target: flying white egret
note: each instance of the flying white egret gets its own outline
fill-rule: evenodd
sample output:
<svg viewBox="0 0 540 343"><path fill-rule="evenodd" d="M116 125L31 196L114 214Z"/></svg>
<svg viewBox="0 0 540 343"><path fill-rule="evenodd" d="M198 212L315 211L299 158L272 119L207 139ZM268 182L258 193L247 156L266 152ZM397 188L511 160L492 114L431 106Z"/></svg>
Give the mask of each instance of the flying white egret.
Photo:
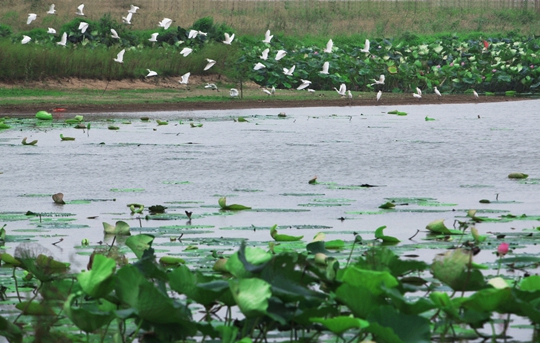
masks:
<svg viewBox="0 0 540 343"><path fill-rule="evenodd" d="M327 61L325 62L324 63L322 69L319 73L322 74L326 74L326 75L330 73L328 72L329 68L329 62Z"/></svg>
<svg viewBox="0 0 540 343"><path fill-rule="evenodd" d="M48 11L45 13L50 14L55 14L56 10L55 9L55 5L53 4L51 4Z"/></svg>
<svg viewBox="0 0 540 343"><path fill-rule="evenodd" d="M213 83L207 83L207 85L203 87L206 89L210 89L215 90L219 92L219 90L217 86Z"/></svg>
<svg viewBox="0 0 540 343"><path fill-rule="evenodd" d="M370 84L372 85L379 84L384 84L385 80L385 76L384 75L380 75L380 76L379 80L373 79L374 83Z"/></svg>
<svg viewBox="0 0 540 343"><path fill-rule="evenodd" d="M365 45L363 49L360 50L360 51L365 53L369 53L370 46L370 42L369 39L366 39L365 41Z"/></svg>
<svg viewBox="0 0 540 343"><path fill-rule="evenodd" d="M163 20L158 23L158 27L163 27L166 31L169 28L173 21L172 19L168 18L164 18Z"/></svg>
<svg viewBox="0 0 540 343"><path fill-rule="evenodd" d="M412 93L413 97L417 99L421 99L423 97L421 95L416 93Z"/></svg>
<svg viewBox="0 0 540 343"><path fill-rule="evenodd" d="M335 89L337 93L343 97L344 96L345 96L347 91L346 86L345 84L341 84L339 90L334 87L334 91Z"/></svg>
<svg viewBox="0 0 540 343"><path fill-rule="evenodd" d="M114 29L110 29L111 33L111 38L116 39L120 39L120 38L116 30Z"/></svg>
<svg viewBox="0 0 540 343"><path fill-rule="evenodd" d="M292 76L295 69L295 65L293 65L290 69L284 68L283 67L283 71L284 75L291 76Z"/></svg>
<svg viewBox="0 0 540 343"><path fill-rule="evenodd" d="M135 14L136 13L138 9L140 9L139 7L132 4L130 6L130 10L127 12Z"/></svg>
<svg viewBox="0 0 540 343"><path fill-rule="evenodd" d="M33 13L29 13L28 16L27 21L27 25L31 24L32 21L36 20L37 16L37 14Z"/></svg>
<svg viewBox="0 0 540 343"><path fill-rule="evenodd" d="M379 90L377 94L376 99L378 102L381 98L382 94L382 90Z"/></svg>
<svg viewBox="0 0 540 343"><path fill-rule="evenodd" d="M275 60L277 61L283 58L287 53L285 50L278 50L278 52L276 54Z"/></svg>
<svg viewBox="0 0 540 343"><path fill-rule="evenodd" d="M145 76L146 78L156 76L158 75L157 72L153 71L149 69L146 70L148 70L148 74Z"/></svg>
<svg viewBox="0 0 540 343"><path fill-rule="evenodd" d="M269 52L270 49L268 48L264 50L263 49L261 56L259 57L263 60L267 60Z"/></svg>
<svg viewBox="0 0 540 343"><path fill-rule="evenodd" d="M231 45L232 41L234 40L235 34L229 35L228 33L224 33L225 39L223 42L225 44Z"/></svg>
<svg viewBox="0 0 540 343"><path fill-rule="evenodd" d="M301 90L307 88L311 83L311 81L301 79L301 83L302 82L297 88L297 90Z"/></svg>
<svg viewBox="0 0 540 343"><path fill-rule="evenodd" d="M88 23L84 22L80 22L79 25L78 29L82 32L80 33L85 33L89 25Z"/></svg>
<svg viewBox="0 0 540 343"><path fill-rule="evenodd" d="M24 35L23 34L23 39L21 41L22 44L26 44L31 41L31 37Z"/></svg>
<svg viewBox="0 0 540 343"><path fill-rule="evenodd" d="M182 55L185 57L186 57L194 50L186 47L182 49L180 53Z"/></svg>
<svg viewBox="0 0 540 343"><path fill-rule="evenodd" d="M254 69L255 70L259 70L267 67L263 64L259 62L254 66L253 70Z"/></svg>
<svg viewBox="0 0 540 343"><path fill-rule="evenodd" d="M207 36L208 33L200 31L196 31L198 32L198 36L199 35Z"/></svg>
<svg viewBox="0 0 540 343"><path fill-rule="evenodd" d="M270 90L266 89L262 89L263 92L269 96L273 95L272 94L272 92Z"/></svg>
<svg viewBox="0 0 540 343"><path fill-rule="evenodd" d="M47 33L50 34L54 34L52 35L56 34L56 30L54 28L50 28L49 26Z"/></svg>
<svg viewBox="0 0 540 343"><path fill-rule="evenodd" d="M273 35L270 35L270 30L267 30L265 34L265 39L261 42L266 43L270 43L270 42L273 37Z"/></svg>
<svg viewBox="0 0 540 343"><path fill-rule="evenodd" d="M119 63L123 63L123 58L125 51L125 49L122 50L118 53L116 58L114 58L114 61Z"/></svg>
<svg viewBox="0 0 540 343"><path fill-rule="evenodd" d="M231 97L238 97L239 95L239 93L237 89L233 88L231 88L229 93Z"/></svg>
<svg viewBox="0 0 540 343"><path fill-rule="evenodd" d="M190 72L187 73L181 76L181 80L178 82L181 84L186 84L186 85L188 84L188 80L190 76Z"/></svg>
<svg viewBox="0 0 540 343"><path fill-rule="evenodd" d="M420 88L418 87L416 87L417 94L421 96L422 96L422 92Z"/></svg>
<svg viewBox="0 0 540 343"><path fill-rule="evenodd" d="M66 46L67 40L67 34L68 33L64 32L60 41L56 43L58 44L56 45Z"/></svg>
<svg viewBox="0 0 540 343"><path fill-rule="evenodd" d="M473 93L474 97L478 99L479 97L478 93L474 90L473 89Z"/></svg>
<svg viewBox="0 0 540 343"><path fill-rule="evenodd" d="M151 38L147 39L151 42L157 42L157 36L160 34L158 33L152 33L151 36Z"/></svg>
<svg viewBox="0 0 540 343"><path fill-rule="evenodd" d="M327 43L326 48L322 50L327 53L331 53L333 48L333 42L331 38Z"/></svg>
<svg viewBox="0 0 540 343"><path fill-rule="evenodd" d="M440 97L442 96L440 92L435 85L434 89L434 93L438 96Z"/></svg>
<svg viewBox="0 0 540 343"><path fill-rule="evenodd" d="M83 12L84 6L86 5L82 4L77 7L76 15L85 16L85 14Z"/></svg>
<svg viewBox="0 0 540 343"><path fill-rule="evenodd" d="M208 70L209 69L216 64L216 61L211 59L207 59L209 58L206 59L208 63L207 64L204 69L204 71Z"/></svg>
<svg viewBox="0 0 540 343"><path fill-rule="evenodd" d="M133 24L131 22L133 14L134 13L128 12L127 16L126 17L122 17L122 22L129 25Z"/></svg>

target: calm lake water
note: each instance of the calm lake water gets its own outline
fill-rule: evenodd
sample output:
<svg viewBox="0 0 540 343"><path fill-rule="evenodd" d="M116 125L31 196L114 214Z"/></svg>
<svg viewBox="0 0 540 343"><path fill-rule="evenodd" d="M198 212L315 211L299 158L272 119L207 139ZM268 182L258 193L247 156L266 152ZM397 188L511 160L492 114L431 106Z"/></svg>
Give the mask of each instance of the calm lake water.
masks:
<svg viewBox="0 0 540 343"><path fill-rule="evenodd" d="M375 229L386 224L385 234L402 239L402 245L413 244L427 263L442 249L432 249L424 238L426 224L437 219L445 219L449 228L457 218L462 221L468 209L496 210L482 215L496 217L502 213L540 215L540 185L533 180L540 177L539 99L517 102L441 105L231 110L220 111L84 114L85 120L93 122L90 130L75 129L70 126L44 125L27 129L0 131L0 181L2 188L0 212L49 212L75 214L67 227L60 223L39 226L39 221L7 221L7 234L27 235L52 251L57 259L72 262L75 270L84 268L88 257L74 253L82 238L88 238L93 246L104 239L102 222L127 221L135 234L142 224L142 232L150 232L162 226L185 225L187 219L138 221L138 215L131 215L127 203L168 206L167 213L181 215L185 210L193 211L192 224L205 228L184 236L196 243L198 239L247 238L253 242L272 242L268 228L275 224L280 225L280 233L303 236L308 243L317 232L325 232L328 239L352 240L355 231L366 240L374 239ZM518 232L540 226L539 221L515 221L504 223L482 223L477 226L480 232ZM220 216L217 198L227 195L227 203L251 206L253 210ZM172 233L156 237L155 244L173 254L186 246L167 244ZM381 214L379 207L391 198L402 198L397 210ZM478 262L495 262L493 251L483 250L474 260ZM531 180L524 182L507 179L511 172L526 172ZM540 253L537 246L516 246L514 252ZM53 204L51 194L64 193L65 206ZM415 204L408 198L433 198L431 206ZM38 140L37 146L22 146L21 139ZM503 203L481 204L480 199L497 199ZM388 114L391 110L406 111L407 117ZM7 243L6 251L12 253L18 243ZM74 137L75 141L61 141L60 135ZM169 125L157 125L156 119L169 121ZM307 184L316 175L319 185ZM60 237L65 240L56 246L50 245ZM109 125L119 126L119 130L108 130ZM140 117L150 117L150 122L141 121ZM280 112L286 112L286 118L277 117ZM412 241L407 239L422 230ZM234 121L242 116L247 122ZM63 119L75 116L63 113ZM190 123L204 125L191 128ZM367 184L379 187L358 187Z"/></svg>

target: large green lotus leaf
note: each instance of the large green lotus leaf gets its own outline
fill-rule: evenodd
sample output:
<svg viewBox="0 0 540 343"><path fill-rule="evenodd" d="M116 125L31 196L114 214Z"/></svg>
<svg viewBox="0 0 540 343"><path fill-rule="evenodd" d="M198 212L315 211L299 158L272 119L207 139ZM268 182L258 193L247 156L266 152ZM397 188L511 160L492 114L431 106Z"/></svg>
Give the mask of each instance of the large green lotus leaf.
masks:
<svg viewBox="0 0 540 343"><path fill-rule="evenodd" d="M3 316L0 316L0 336L2 336L6 338L10 343L22 343L23 341L23 334L21 330L18 326L14 324Z"/></svg>
<svg viewBox="0 0 540 343"><path fill-rule="evenodd" d="M249 264L257 266L261 265L267 262L272 258L271 254L260 248L256 247L245 247L244 254L246 260ZM247 270L244 263L240 260L239 256L239 252L235 252L228 260L225 267L231 274L238 278L247 277L251 277L251 272Z"/></svg>
<svg viewBox="0 0 540 343"><path fill-rule="evenodd" d="M139 285L139 292L140 296L137 303L136 309L139 317L150 322L161 324L176 323L187 325L187 322L191 322L191 313L187 306L171 298L157 289L155 285L145 279Z"/></svg>
<svg viewBox="0 0 540 343"><path fill-rule="evenodd" d="M400 242L400 240L392 236L385 236L383 232L383 231L386 227L387 226L382 226L378 228L377 228L375 232L375 236L378 240L379 239L383 240L383 242Z"/></svg>
<svg viewBox="0 0 540 343"><path fill-rule="evenodd" d="M115 316L113 311L103 311L98 307L96 302L87 303L79 302L79 306L75 306L74 303L77 296L76 294L71 294L64 305L64 312L69 319L81 330L88 333L93 332L109 323Z"/></svg>
<svg viewBox="0 0 540 343"><path fill-rule="evenodd" d="M454 229L450 229L446 227L444 223L444 219L438 219L428 224L426 227L428 230L435 233L453 235L461 235L465 234L462 231Z"/></svg>
<svg viewBox="0 0 540 343"><path fill-rule="evenodd" d="M22 264L21 268L22 268L34 274L35 277L42 282L52 280L56 274L62 274L66 272L69 268L68 264L54 260L53 257L44 255L45 254L39 254L36 258L24 257L18 258Z"/></svg>
<svg viewBox="0 0 540 343"><path fill-rule="evenodd" d="M531 292L540 291L540 276L538 275L534 275L523 279L520 283L518 288L522 291L526 291Z"/></svg>
<svg viewBox="0 0 540 343"><path fill-rule="evenodd" d="M100 298L109 294L114 289L114 273L116 265L115 260L100 254L95 254L94 257L91 270L82 272L77 275L77 279L83 291L88 295L95 298Z"/></svg>
<svg viewBox="0 0 540 343"><path fill-rule="evenodd" d="M459 303L456 307L456 301L453 301L450 297L447 292L431 292L429 296L436 308L443 311L449 315L454 319L459 319L459 311L458 313ZM461 301L464 298L457 298Z"/></svg>
<svg viewBox="0 0 540 343"><path fill-rule="evenodd" d="M478 290L484 287L486 283L482 274L479 270L469 268L472 262L472 254L462 249L456 249L436 257L431 267L432 272L435 278L446 284L456 291L471 291Z"/></svg>
<svg viewBox="0 0 540 343"><path fill-rule="evenodd" d="M237 342L237 337L239 329L235 326L229 326L221 325L216 327L216 330L221 333L221 342L224 343L233 343Z"/></svg>
<svg viewBox="0 0 540 343"><path fill-rule="evenodd" d="M365 288L375 295L381 295L384 291L381 287L392 288L398 286L398 280L388 272L384 272L361 269L354 267L347 267L344 272L341 279L342 282L354 286L360 286Z"/></svg>
<svg viewBox="0 0 540 343"><path fill-rule="evenodd" d="M350 316L337 316L339 317L328 318L330 319L320 318L311 318L310 320L311 322L323 324L323 325L335 334L340 335L348 330L353 329L361 329L365 328L369 326L369 322L361 319Z"/></svg>
<svg viewBox="0 0 540 343"><path fill-rule="evenodd" d="M141 234L133 236L127 238L125 244L134 252L136 256L140 259L146 249L150 248L155 237L155 236L147 234Z"/></svg>
<svg viewBox="0 0 540 343"><path fill-rule="evenodd" d="M336 290L336 295L339 301L347 306L356 317L366 319L370 313L379 307L384 305L387 303L384 297L375 295L366 288L361 286L355 286L345 283Z"/></svg>
<svg viewBox="0 0 540 343"><path fill-rule="evenodd" d="M123 221L117 221L115 225L116 226L113 226L103 221L104 233L108 234L117 235L130 235L130 225Z"/></svg>
<svg viewBox="0 0 540 343"><path fill-rule="evenodd" d="M190 299L205 306L213 304L221 295L226 290L217 291L207 288L198 287L198 284L206 284L216 280L211 277L205 276L200 273L191 271L187 266L180 265L169 274L169 282L171 289L172 289L180 294L185 294Z"/></svg>
<svg viewBox="0 0 540 343"><path fill-rule="evenodd" d="M483 289L476 292L467 299L465 301L461 302L461 306L472 309L479 312L491 312L499 310L501 305L509 301L515 301L511 288L498 289L492 288Z"/></svg>
<svg viewBox="0 0 540 343"><path fill-rule="evenodd" d="M431 300L426 298L420 297L416 302L412 302L401 294L399 290L395 288L385 290L386 294L393 302L395 306L401 313L408 314L415 314L413 315L424 313L436 307Z"/></svg>
<svg viewBox="0 0 540 343"><path fill-rule="evenodd" d="M19 310L25 315L34 315L38 316L45 315L56 315L51 306L48 306L42 303L35 301L22 301L24 302L17 303L15 307Z"/></svg>
<svg viewBox="0 0 540 343"><path fill-rule="evenodd" d="M431 343L431 333L429 320L423 317L416 315L409 315L400 313L390 306L381 306L374 311L368 318L370 325L365 329L378 337L377 341L388 343Z"/></svg>
<svg viewBox="0 0 540 343"><path fill-rule="evenodd" d="M272 296L271 285L262 279L248 278L249 279L231 280L229 281L230 289L235 300L242 313L248 318L262 315L267 313L268 305L268 299Z"/></svg>
<svg viewBox="0 0 540 343"><path fill-rule="evenodd" d="M116 294L121 301L131 307L136 308L140 297L139 290L139 286L142 282L146 280L142 273L135 266L130 264L131 265L126 265L119 269L116 274L115 281L115 290Z"/></svg>

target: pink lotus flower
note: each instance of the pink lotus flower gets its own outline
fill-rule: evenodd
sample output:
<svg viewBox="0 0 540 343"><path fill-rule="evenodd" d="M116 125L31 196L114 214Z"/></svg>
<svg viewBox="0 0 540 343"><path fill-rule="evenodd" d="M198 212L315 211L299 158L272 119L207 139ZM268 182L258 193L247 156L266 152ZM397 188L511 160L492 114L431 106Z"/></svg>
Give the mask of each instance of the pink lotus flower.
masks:
<svg viewBox="0 0 540 343"><path fill-rule="evenodd" d="M507 254L509 250L509 244L504 242L500 244L497 249L497 252L499 256L503 256Z"/></svg>
<svg viewBox="0 0 540 343"><path fill-rule="evenodd" d="M464 66L465 64L465 62L461 62L461 66Z"/></svg>
<svg viewBox="0 0 540 343"><path fill-rule="evenodd" d="M453 61L450 65L452 68L454 65Z"/></svg>
<svg viewBox="0 0 540 343"><path fill-rule="evenodd" d="M436 67L440 69L442 67L440 65L436 65L438 66Z"/></svg>
<svg viewBox="0 0 540 343"><path fill-rule="evenodd" d="M498 70L495 69L493 69L492 72L494 73Z"/></svg>
<svg viewBox="0 0 540 343"><path fill-rule="evenodd" d="M534 65L530 65L530 68L533 69L534 67Z"/></svg>

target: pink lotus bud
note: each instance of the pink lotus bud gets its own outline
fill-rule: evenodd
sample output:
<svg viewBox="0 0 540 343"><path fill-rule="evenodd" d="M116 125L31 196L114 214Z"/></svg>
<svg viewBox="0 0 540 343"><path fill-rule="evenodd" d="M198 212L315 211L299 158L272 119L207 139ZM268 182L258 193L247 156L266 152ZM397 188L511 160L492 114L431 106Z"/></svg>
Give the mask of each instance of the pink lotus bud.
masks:
<svg viewBox="0 0 540 343"><path fill-rule="evenodd" d="M503 256L507 254L509 250L509 244L504 242L500 244L497 249L497 252L499 256Z"/></svg>
<svg viewBox="0 0 540 343"><path fill-rule="evenodd" d="M464 66L465 64L465 62L461 62L461 66Z"/></svg>
<svg viewBox="0 0 540 343"><path fill-rule="evenodd" d="M494 73L498 70L495 69L493 69L492 72Z"/></svg>
<svg viewBox="0 0 540 343"><path fill-rule="evenodd" d="M453 61L450 65L452 68L454 65Z"/></svg>

